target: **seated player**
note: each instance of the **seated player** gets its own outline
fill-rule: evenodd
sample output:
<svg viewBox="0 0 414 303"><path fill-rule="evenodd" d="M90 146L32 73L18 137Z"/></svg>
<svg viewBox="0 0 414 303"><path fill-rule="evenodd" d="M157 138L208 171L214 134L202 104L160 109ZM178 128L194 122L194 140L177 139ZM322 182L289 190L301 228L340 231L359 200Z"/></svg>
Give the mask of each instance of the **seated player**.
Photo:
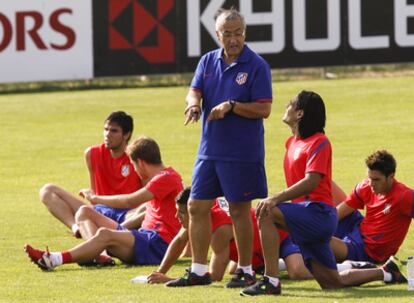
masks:
<svg viewBox="0 0 414 303"><path fill-rule="evenodd" d="M125 151L133 131L133 118L129 115L122 111L117 111L109 114L104 123L104 144L89 147L85 152L85 159L90 178L90 189L98 195L109 195L126 194L134 192L141 188L141 182L132 165L128 156ZM75 221L75 215L80 207L86 205L82 199L53 184L45 184L40 191L40 198L52 215L70 228L75 236L80 237L79 228ZM121 209L116 209L102 205L94 205L95 210L116 221L128 227L133 227L131 223L129 225L124 222L126 218L134 213L129 208ZM135 222L134 225L140 225L140 222Z"/></svg>
<svg viewBox="0 0 414 303"><path fill-rule="evenodd" d="M161 160L161 155L157 143L149 138L141 136L128 147L128 153L135 170L142 179L147 181L146 186L133 193L121 195L105 196L94 195L92 191L84 193L86 198L93 204L98 203L112 207L133 208L147 202L147 208L142 226L139 230L128 230L115 221L106 217L87 206L82 206L79 211L78 220L82 234L88 232L92 235L88 240L67 251L53 253L35 249L27 244L25 250L31 260L43 270L51 270L57 266L68 263L86 263L97 257L104 250L126 263L140 265L159 264L163 258L169 244L180 229L180 223L174 215L175 211L175 198L183 189L181 176L171 167L165 167Z"/></svg>
<svg viewBox="0 0 414 303"><path fill-rule="evenodd" d="M244 289L240 294L249 296L269 294L281 295L281 285L278 277L279 269L276 257L278 253L270 243L278 240L278 234L272 231L272 227L275 223L289 232L294 240L300 246L306 265L310 270L322 289L332 289L361 284L382 278L386 281L396 283L404 282L405 278L401 274L397 267L390 259L382 268L368 269L353 269L338 275L334 252L330 244L338 222L336 209L333 209L331 189L331 162L332 156L329 140L324 133L326 117L324 102L320 96L313 92L303 91L288 103L283 120L291 128L293 135L286 141L285 170L285 175L288 188L260 202L256 212L260 221L261 239L265 256L266 270L264 278L252 286ZM369 169L370 186L377 192L381 192L379 188L381 178L375 173L371 174ZM412 216L412 196L410 205L404 211L408 210L406 217ZM388 206L382 209L386 215L389 211ZM284 203L290 199L293 203ZM365 199L362 195L358 200Z"/></svg>
<svg viewBox="0 0 414 303"><path fill-rule="evenodd" d="M395 262L395 258L390 258L396 254L404 239L409 229L411 221L414 215L414 191L395 179L396 162L393 156L385 150L379 150L370 155L366 160L368 179L359 183L345 201L337 206L340 224L346 224L338 234L331 240L331 246L338 261L348 260L365 261L376 263L383 263L389 259L389 264ZM398 278L384 272L384 282L393 282L397 280L404 281L404 277ZM366 209L365 217L355 214L356 209ZM353 262L348 262L351 268ZM397 272L395 276L400 276Z"/></svg>

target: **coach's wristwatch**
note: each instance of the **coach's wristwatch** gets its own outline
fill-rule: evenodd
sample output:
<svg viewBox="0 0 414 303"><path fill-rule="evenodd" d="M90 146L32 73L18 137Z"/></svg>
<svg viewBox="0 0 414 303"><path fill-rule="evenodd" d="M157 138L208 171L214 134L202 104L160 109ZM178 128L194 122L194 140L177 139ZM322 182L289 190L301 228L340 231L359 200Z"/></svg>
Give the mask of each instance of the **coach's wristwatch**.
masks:
<svg viewBox="0 0 414 303"><path fill-rule="evenodd" d="M230 105L230 111L229 109L228 113L232 113L236 104L236 101L234 100L230 100L228 101Z"/></svg>

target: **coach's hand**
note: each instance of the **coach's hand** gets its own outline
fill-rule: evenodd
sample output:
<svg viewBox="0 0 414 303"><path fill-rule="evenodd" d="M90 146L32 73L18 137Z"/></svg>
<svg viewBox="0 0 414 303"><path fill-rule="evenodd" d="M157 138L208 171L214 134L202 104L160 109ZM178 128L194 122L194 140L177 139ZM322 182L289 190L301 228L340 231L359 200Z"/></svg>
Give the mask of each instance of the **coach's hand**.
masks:
<svg viewBox="0 0 414 303"><path fill-rule="evenodd" d="M201 109L200 105L196 104L192 105L187 106L184 112L185 118L186 118L184 124L185 125L187 125L189 123L194 123L198 121L201 115Z"/></svg>
<svg viewBox="0 0 414 303"><path fill-rule="evenodd" d="M213 120L223 119L225 117L226 113L230 112L231 108L231 103L230 105L229 101L225 101L214 107L212 109L209 114L207 118L208 123L209 122Z"/></svg>

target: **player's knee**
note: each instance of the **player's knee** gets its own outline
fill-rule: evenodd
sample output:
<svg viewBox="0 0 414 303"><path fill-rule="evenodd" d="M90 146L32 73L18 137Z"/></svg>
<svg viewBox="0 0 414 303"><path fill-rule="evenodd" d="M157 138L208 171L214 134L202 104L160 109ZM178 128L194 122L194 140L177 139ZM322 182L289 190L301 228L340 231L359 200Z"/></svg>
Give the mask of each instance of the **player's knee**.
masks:
<svg viewBox="0 0 414 303"><path fill-rule="evenodd" d="M39 191L39 196L41 201L46 204L49 202L49 198L56 192L57 186L53 184L49 183L43 185Z"/></svg>
<svg viewBox="0 0 414 303"><path fill-rule="evenodd" d="M353 282L350 272L351 274L352 269L348 269L348 270L343 271L339 273L340 280L343 285L346 286L350 286L355 285L354 280Z"/></svg>
<svg viewBox="0 0 414 303"><path fill-rule="evenodd" d="M76 211L75 216L75 220L78 224L81 221L83 221L90 217L91 212L94 212L94 209L87 205L83 205Z"/></svg>
<svg viewBox="0 0 414 303"><path fill-rule="evenodd" d="M298 267L294 267L292 268L288 268L288 275L291 280L302 280L307 279L309 278L309 274L304 270L303 270Z"/></svg>
<svg viewBox="0 0 414 303"><path fill-rule="evenodd" d="M189 215L193 218L200 216L200 217L205 216L206 216L209 214L210 210L209 208L204 207L203 203L195 202L193 200L190 200L189 204L188 202L188 209Z"/></svg>
<svg viewBox="0 0 414 303"><path fill-rule="evenodd" d="M96 233L96 237L101 241L107 242L111 240L113 235L113 231L112 230L105 227L99 227Z"/></svg>
<svg viewBox="0 0 414 303"><path fill-rule="evenodd" d="M340 279L319 279L317 281L322 289L335 289L342 288L345 286L341 283Z"/></svg>

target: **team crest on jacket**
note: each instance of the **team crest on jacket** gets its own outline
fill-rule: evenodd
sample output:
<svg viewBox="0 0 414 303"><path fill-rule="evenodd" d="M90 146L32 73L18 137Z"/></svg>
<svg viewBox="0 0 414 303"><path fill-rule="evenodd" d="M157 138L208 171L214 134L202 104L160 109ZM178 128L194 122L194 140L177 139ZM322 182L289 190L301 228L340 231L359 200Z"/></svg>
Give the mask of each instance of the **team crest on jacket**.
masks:
<svg viewBox="0 0 414 303"><path fill-rule="evenodd" d="M239 72L236 77L236 82L238 85L242 85L246 83L248 76L248 74L244 72Z"/></svg>
<svg viewBox="0 0 414 303"><path fill-rule="evenodd" d="M126 177L128 176L130 172L130 168L129 165L123 165L121 168L121 172L122 176Z"/></svg>

